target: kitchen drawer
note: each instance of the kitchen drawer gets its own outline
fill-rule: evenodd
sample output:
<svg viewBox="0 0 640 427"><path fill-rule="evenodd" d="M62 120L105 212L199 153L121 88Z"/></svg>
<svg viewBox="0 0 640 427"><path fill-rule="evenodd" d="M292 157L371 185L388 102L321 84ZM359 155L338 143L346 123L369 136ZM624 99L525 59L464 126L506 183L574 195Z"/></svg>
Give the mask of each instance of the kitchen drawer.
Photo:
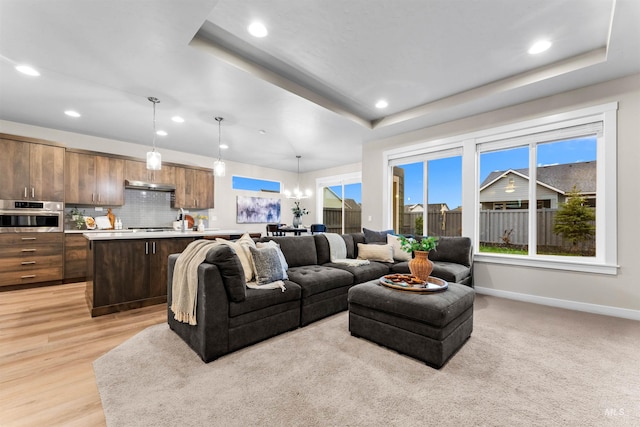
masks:
<svg viewBox="0 0 640 427"><path fill-rule="evenodd" d="M19 271L27 271L35 269L48 268L60 268L62 271L63 260L62 253L48 255L28 256L0 257L0 271L4 272Z"/></svg>
<svg viewBox="0 0 640 427"><path fill-rule="evenodd" d="M22 245L18 245L3 247L0 253L0 260L17 257L23 258L28 257L35 257L53 255L58 255L62 256L63 250L62 245L38 244L24 244Z"/></svg>
<svg viewBox="0 0 640 427"><path fill-rule="evenodd" d="M62 279L62 267L61 263L59 267L54 267L32 268L22 271L5 271L4 269L0 269L0 286L27 284L40 282L57 281Z"/></svg>
<svg viewBox="0 0 640 427"><path fill-rule="evenodd" d="M29 245L54 244L62 245L64 233L44 233L12 233L0 234L0 246L5 246L29 244Z"/></svg>

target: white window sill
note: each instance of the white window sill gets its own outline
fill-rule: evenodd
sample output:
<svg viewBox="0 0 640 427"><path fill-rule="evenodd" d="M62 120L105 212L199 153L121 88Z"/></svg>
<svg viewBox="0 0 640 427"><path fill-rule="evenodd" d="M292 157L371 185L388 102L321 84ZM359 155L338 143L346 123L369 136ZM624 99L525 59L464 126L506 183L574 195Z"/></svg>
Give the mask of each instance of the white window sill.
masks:
<svg viewBox="0 0 640 427"><path fill-rule="evenodd" d="M504 255L477 253L474 256L474 262L493 264L499 264L530 267L537 268L562 270L586 272L600 274L617 275L619 265L606 264L599 262L594 257L583 257L574 259L573 257L558 257L538 256L534 257L515 255Z"/></svg>

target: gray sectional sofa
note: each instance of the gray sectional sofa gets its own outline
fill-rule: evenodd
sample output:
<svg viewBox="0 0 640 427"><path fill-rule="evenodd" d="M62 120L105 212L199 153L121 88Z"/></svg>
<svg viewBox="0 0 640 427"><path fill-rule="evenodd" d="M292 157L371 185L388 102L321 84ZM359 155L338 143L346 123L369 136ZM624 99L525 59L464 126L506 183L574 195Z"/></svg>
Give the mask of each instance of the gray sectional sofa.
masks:
<svg viewBox="0 0 640 427"><path fill-rule="evenodd" d="M285 281L286 291L247 288L240 259L229 246L223 245L212 248L207 255L206 259L198 268L197 313L197 326L176 321L168 308L168 324L206 363L231 352L347 309L347 295L350 288L355 285L377 279L388 273L409 273L408 262L396 262L392 263L372 261L367 265L353 266L331 263L329 243L322 234L310 236L264 237L259 241L273 240L279 244L289 267L287 271L289 279ZM433 251L434 275L450 282L455 282L472 286L472 247L470 239L463 237L442 237L437 250ZM343 234L348 258L358 258L358 243L368 244L363 233ZM178 254L169 256L168 307L171 305L171 287L174 269Z"/></svg>

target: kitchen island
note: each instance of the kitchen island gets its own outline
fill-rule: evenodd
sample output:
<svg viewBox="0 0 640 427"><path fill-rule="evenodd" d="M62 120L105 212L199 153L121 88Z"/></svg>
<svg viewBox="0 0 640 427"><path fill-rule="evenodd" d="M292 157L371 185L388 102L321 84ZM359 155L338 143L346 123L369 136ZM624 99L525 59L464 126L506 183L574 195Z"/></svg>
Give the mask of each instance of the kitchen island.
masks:
<svg viewBox="0 0 640 427"><path fill-rule="evenodd" d="M232 239L240 237L245 232L237 230L215 230L199 232L193 231L156 231L152 232L123 230L119 231L94 233L90 232L82 233L88 242L86 297L92 317L114 312L128 310L145 306L164 303L167 301L168 278L167 269L169 254L182 252L188 244L197 239L210 239L221 238ZM255 235L260 233L249 233Z"/></svg>

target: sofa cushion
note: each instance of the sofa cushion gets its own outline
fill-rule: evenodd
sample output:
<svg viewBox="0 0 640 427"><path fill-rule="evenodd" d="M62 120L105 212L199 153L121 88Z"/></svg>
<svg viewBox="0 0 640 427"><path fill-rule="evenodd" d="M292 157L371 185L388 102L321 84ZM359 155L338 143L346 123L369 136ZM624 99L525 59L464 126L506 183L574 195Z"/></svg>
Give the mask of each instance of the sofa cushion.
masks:
<svg viewBox="0 0 640 427"><path fill-rule="evenodd" d="M279 256L277 248L270 246L269 247L257 248L250 247L256 274L256 282L260 285L265 285L280 280L284 280L288 278L285 270Z"/></svg>
<svg viewBox="0 0 640 427"><path fill-rule="evenodd" d="M239 258L231 247L227 245L219 245L211 248L208 252L206 256L205 262L216 265L220 273L229 300L235 302L241 302L245 300L246 296L246 283L243 268Z"/></svg>
<svg viewBox="0 0 640 427"><path fill-rule="evenodd" d="M353 236L349 234L343 234L342 237L344 239L347 251L347 258L351 259L355 259L356 258L355 251L355 244Z"/></svg>
<svg viewBox="0 0 640 427"><path fill-rule="evenodd" d="M363 228L365 243L369 244L374 243L378 243L387 244L387 234L394 234L394 230L375 231L365 228Z"/></svg>
<svg viewBox="0 0 640 427"><path fill-rule="evenodd" d="M249 282L253 279L254 271L252 256L249 250L249 247L255 247L255 243L249 234L244 234L241 238L234 242L219 238L216 239L217 242L227 245L235 251L242 265L246 282Z"/></svg>
<svg viewBox="0 0 640 427"><path fill-rule="evenodd" d="M366 259L371 261L390 262L390 263L394 262L393 253L393 246L385 244L384 245L378 244L366 244L358 243L358 259Z"/></svg>
<svg viewBox="0 0 640 427"><path fill-rule="evenodd" d="M460 282L471 274L470 267L462 265L457 263L438 261L433 261L434 266L433 271L431 275L436 277L441 278L451 283L458 283Z"/></svg>
<svg viewBox="0 0 640 427"><path fill-rule="evenodd" d="M299 301L301 297L301 288L296 284L289 281L284 282L286 290L284 292L280 289L246 289L246 299L241 303L230 302L229 307L229 317L234 317L260 310L267 309L264 316L271 315L282 310L272 307L292 301Z"/></svg>
<svg viewBox="0 0 640 427"><path fill-rule="evenodd" d="M307 266L290 267L288 272L289 280L299 284L302 289L302 297L304 298L333 289L352 285L355 277L347 271L340 269L316 265L305 265Z"/></svg>
<svg viewBox="0 0 640 427"><path fill-rule="evenodd" d="M398 236L387 234L387 244L390 244L393 248L393 257L395 261L409 261L412 257L411 253L402 250L402 246Z"/></svg>
<svg viewBox="0 0 640 427"><path fill-rule="evenodd" d="M472 249L471 239L467 237L443 237L439 237L436 250L430 251L429 258L433 261L442 261L460 264L468 267L471 265Z"/></svg>
<svg viewBox="0 0 640 427"><path fill-rule="evenodd" d="M267 241L272 240L278 243L286 259L289 268L294 267L308 265L317 265L317 255L315 239L316 236L297 236L275 237L270 237L262 239L262 241Z"/></svg>
<svg viewBox="0 0 640 427"><path fill-rule="evenodd" d="M350 266L342 264L332 263L323 264L325 266L340 269L347 271L354 276L354 284L362 283L379 278L389 273L390 268L388 264L372 261L368 265L356 266Z"/></svg>

